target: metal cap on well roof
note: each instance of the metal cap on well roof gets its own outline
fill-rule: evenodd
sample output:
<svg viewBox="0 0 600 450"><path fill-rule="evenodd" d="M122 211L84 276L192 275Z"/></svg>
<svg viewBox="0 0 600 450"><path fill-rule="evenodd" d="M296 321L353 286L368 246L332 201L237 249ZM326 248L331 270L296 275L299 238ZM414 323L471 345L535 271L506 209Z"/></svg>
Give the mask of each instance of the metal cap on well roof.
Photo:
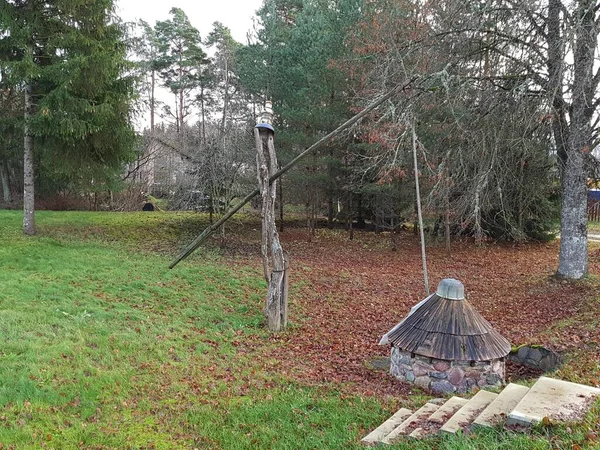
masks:
<svg viewBox="0 0 600 450"><path fill-rule="evenodd" d="M438 296L446 299L457 300L465 300L464 289L464 285L458 280L452 278L448 278L440 281L436 293Z"/></svg>

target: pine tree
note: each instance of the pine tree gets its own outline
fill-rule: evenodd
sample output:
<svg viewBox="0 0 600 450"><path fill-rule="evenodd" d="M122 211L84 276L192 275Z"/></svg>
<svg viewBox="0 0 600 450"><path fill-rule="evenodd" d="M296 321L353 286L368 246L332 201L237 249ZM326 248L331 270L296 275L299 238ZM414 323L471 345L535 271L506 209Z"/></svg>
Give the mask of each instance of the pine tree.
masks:
<svg viewBox="0 0 600 450"><path fill-rule="evenodd" d="M201 39L199 31L193 27L184 11L178 8L172 8L170 12L172 19L156 22L155 31L159 53L157 68L165 86L176 96L177 102L176 112L171 114L176 118L177 131L181 130L193 101L192 92L199 86L201 74L201 67L208 62L205 53L201 47ZM169 107L167 112L171 112Z"/></svg>

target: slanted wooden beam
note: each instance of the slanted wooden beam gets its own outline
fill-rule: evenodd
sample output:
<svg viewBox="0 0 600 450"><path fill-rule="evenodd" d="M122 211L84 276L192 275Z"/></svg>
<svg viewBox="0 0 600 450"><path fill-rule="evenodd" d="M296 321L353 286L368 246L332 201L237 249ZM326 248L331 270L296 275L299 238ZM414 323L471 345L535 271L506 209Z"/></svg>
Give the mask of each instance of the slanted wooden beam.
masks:
<svg viewBox="0 0 600 450"><path fill-rule="evenodd" d="M301 160L312 152L338 135L345 130L359 121L376 108L399 92L407 89L416 81L416 77L391 90L373 102L363 110L345 122L302 152L269 178L270 183L279 178L296 165ZM208 227L201 233L186 247L182 251L177 257L168 267L172 269L180 262L192 253L214 232L253 198L261 192L258 188L251 192L235 206L231 209L218 221Z"/></svg>

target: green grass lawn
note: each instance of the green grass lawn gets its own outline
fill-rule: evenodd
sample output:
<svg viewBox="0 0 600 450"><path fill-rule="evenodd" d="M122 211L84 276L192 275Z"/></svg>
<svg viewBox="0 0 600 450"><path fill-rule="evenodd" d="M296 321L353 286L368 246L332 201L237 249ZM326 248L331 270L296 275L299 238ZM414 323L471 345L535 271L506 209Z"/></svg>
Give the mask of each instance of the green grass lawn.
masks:
<svg viewBox="0 0 600 450"><path fill-rule="evenodd" d="M246 449L334 449L360 448L360 436L391 414L377 397L362 398L341 393L334 385L302 386L287 378L277 368L286 363L277 359L277 345L263 328L262 307L265 283L256 267L230 269L215 252L204 251L172 271L166 268L179 247L208 221L202 214L38 212L38 236L22 237L20 230L22 215L13 211L0 212L0 448L29 449L47 448L66 449L190 449L199 448ZM570 430L560 429L551 443L547 429L540 428L530 435L491 431L468 437L438 438L417 443L398 444L397 448L475 449L570 448L575 442L585 447L587 432L599 415L591 413L588 425Z"/></svg>
<svg viewBox="0 0 600 450"><path fill-rule="evenodd" d="M600 222L593 221L589 221L591 222L588 222L588 233L595 234L600 234Z"/></svg>

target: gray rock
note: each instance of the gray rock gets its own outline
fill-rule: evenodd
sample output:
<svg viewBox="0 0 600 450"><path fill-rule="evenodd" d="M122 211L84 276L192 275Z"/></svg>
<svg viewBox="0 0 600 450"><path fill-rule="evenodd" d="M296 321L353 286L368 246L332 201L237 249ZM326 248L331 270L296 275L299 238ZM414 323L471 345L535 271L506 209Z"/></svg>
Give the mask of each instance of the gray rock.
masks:
<svg viewBox="0 0 600 450"><path fill-rule="evenodd" d="M539 366L539 368L545 371L550 371L556 369L561 363L560 357L553 353L550 353L540 361Z"/></svg>
<svg viewBox="0 0 600 450"><path fill-rule="evenodd" d="M448 374L445 372L441 372L433 371L429 373L430 377L437 379L446 379L448 378Z"/></svg>
<svg viewBox="0 0 600 450"><path fill-rule="evenodd" d="M467 378L464 383L466 391L470 391L477 386L477 380L472 378Z"/></svg>
<svg viewBox="0 0 600 450"><path fill-rule="evenodd" d="M431 381L429 377L427 376L419 376L415 378L415 385L416 385L421 388L427 390L429 390L430 381Z"/></svg>
<svg viewBox="0 0 600 450"><path fill-rule="evenodd" d="M433 393L439 393L444 394L451 393L455 392L456 388L449 382L446 380L442 380L440 381L433 381L430 388Z"/></svg>
<svg viewBox="0 0 600 450"><path fill-rule="evenodd" d="M535 348L531 348L528 354L527 358L533 360L537 363L539 363L541 360L543 356L542 353L539 349Z"/></svg>
<svg viewBox="0 0 600 450"><path fill-rule="evenodd" d="M498 385L502 384L503 381L499 374L490 374L486 376L485 380L488 385Z"/></svg>
<svg viewBox="0 0 600 450"><path fill-rule="evenodd" d="M522 361L526 359L528 355L530 349L528 346L524 346L520 348L519 349L517 353L517 358Z"/></svg>
<svg viewBox="0 0 600 450"><path fill-rule="evenodd" d="M414 382L416 377L415 376L413 372L409 371L407 371L405 375L406 379L406 381L411 382L411 383Z"/></svg>
<svg viewBox="0 0 600 450"><path fill-rule="evenodd" d="M480 388L484 388L490 386L490 385L491 384L487 383L486 378L482 378L478 380L477 381L477 386Z"/></svg>

